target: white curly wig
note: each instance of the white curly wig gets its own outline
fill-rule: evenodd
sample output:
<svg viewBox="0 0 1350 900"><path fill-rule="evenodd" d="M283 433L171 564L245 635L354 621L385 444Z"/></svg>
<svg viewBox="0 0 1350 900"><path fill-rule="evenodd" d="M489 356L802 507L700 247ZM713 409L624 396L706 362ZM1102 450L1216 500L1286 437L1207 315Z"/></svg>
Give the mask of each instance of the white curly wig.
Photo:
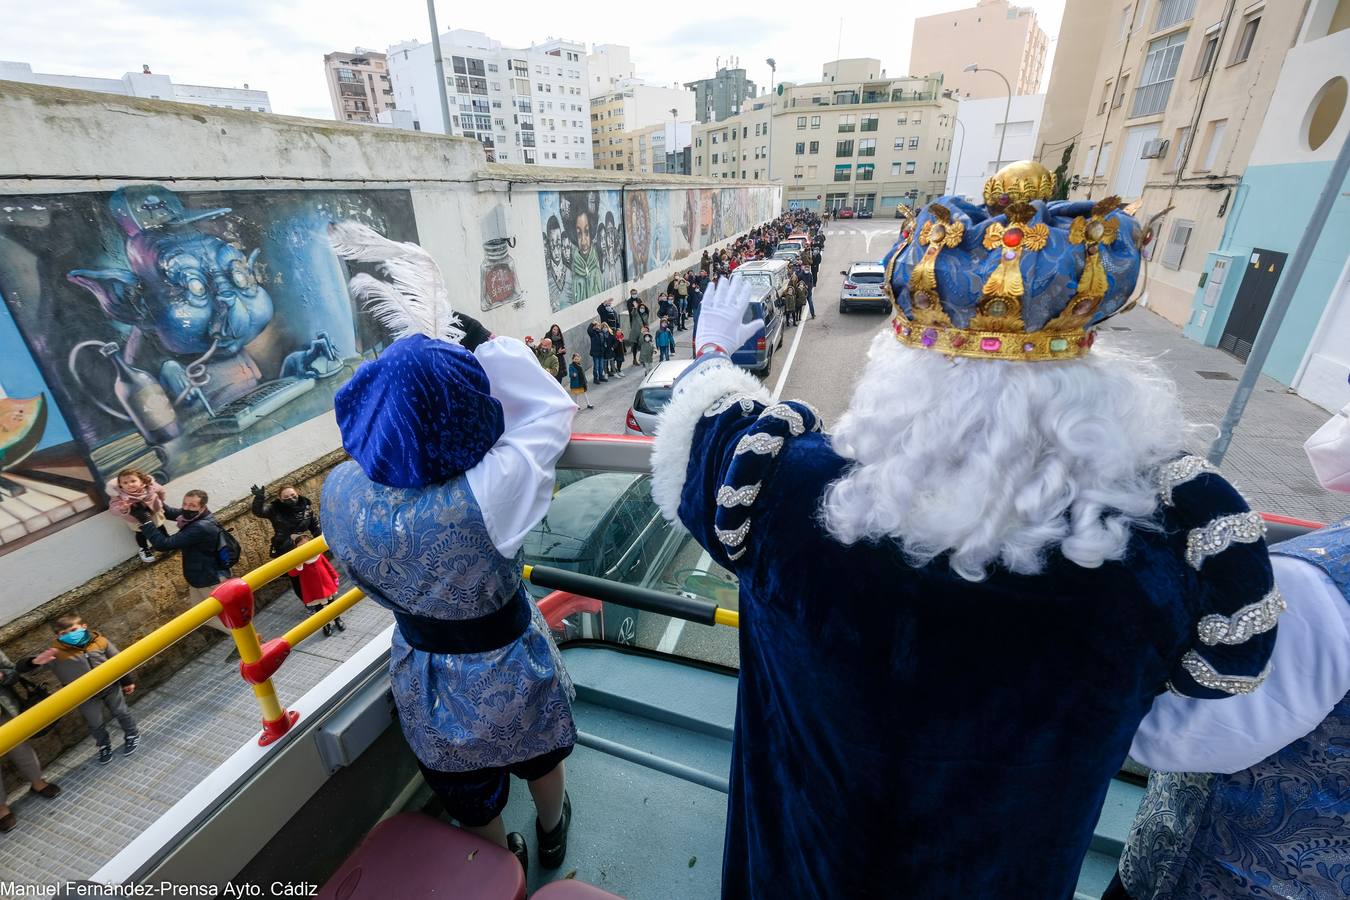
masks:
<svg viewBox="0 0 1350 900"><path fill-rule="evenodd" d="M1048 554L1057 550L1077 565L1092 568L1125 555L1132 528L1148 526L1160 502L1152 473L1161 464L1183 453L1193 434L1180 409L1174 383L1152 362L1098 345L1086 358L1061 363L958 359L901 345L885 330L872 341L867 365L848 409L831 437L835 450L855 464L826 491L822 513L826 529L841 542L896 540L912 564L921 565L947 553L952 571L970 581L982 580L994 564L1023 575L1041 572Z"/></svg>

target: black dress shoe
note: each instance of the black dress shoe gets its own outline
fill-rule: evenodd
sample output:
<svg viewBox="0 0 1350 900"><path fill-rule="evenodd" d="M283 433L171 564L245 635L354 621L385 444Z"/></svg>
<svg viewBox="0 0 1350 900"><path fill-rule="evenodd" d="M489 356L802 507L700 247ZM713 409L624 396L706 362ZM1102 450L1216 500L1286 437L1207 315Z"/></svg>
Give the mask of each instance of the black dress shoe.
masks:
<svg viewBox="0 0 1350 900"><path fill-rule="evenodd" d="M543 868L552 870L560 867L565 859L567 847L567 836L570 825L571 815L570 797L565 793L562 814L559 822L551 832L545 833L537 819L536 822L536 833L540 864Z"/></svg>
<svg viewBox="0 0 1350 900"><path fill-rule="evenodd" d="M507 849L515 855L519 862L524 872L528 873L528 848L524 835L518 832L512 832L507 834Z"/></svg>

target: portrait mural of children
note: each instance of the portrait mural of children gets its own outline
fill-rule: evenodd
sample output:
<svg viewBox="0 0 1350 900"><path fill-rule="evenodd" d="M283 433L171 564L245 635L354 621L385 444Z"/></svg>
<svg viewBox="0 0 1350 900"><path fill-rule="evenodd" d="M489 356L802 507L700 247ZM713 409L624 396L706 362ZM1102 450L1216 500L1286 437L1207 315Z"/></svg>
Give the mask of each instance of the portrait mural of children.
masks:
<svg viewBox="0 0 1350 900"><path fill-rule="evenodd" d="M546 192L539 193L540 218L546 251L545 264L551 311L557 311L595 296L620 284L623 280L620 191L615 190L593 191Z"/></svg>

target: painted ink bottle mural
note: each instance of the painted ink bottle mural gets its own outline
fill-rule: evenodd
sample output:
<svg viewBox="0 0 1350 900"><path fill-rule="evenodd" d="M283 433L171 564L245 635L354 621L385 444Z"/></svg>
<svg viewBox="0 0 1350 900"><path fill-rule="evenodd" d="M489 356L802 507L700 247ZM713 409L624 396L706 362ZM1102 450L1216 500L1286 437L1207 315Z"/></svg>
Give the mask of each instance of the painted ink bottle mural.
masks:
<svg viewBox="0 0 1350 900"><path fill-rule="evenodd" d="M0 294L70 431L100 482L122 468L137 467L172 479L331 409L333 394L359 363L388 341L385 331L354 308L347 291L348 265L336 257L327 239L328 223L349 218L362 222L397 240L417 240L407 191L262 191L179 193L159 185L131 185L112 192L0 198ZM8 373L9 359L0 360L0 379Z"/></svg>

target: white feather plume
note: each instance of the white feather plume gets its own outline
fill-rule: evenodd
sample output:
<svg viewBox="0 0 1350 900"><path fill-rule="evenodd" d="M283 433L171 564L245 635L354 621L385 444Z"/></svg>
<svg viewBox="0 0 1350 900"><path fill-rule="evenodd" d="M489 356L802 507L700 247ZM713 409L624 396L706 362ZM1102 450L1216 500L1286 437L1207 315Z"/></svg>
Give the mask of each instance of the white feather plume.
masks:
<svg viewBox="0 0 1350 900"><path fill-rule="evenodd" d="M454 313L440 269L432 257L416 243L391 241L367 226L353 221L344 221L329 225L329 239L336 253L345 259L374 264L389 281L381 281L366 273L360 273L352 277L349 284L350 293L366 311L397 338L416 333L451 342L460 342L464 333L460 320Z"/></svg>

